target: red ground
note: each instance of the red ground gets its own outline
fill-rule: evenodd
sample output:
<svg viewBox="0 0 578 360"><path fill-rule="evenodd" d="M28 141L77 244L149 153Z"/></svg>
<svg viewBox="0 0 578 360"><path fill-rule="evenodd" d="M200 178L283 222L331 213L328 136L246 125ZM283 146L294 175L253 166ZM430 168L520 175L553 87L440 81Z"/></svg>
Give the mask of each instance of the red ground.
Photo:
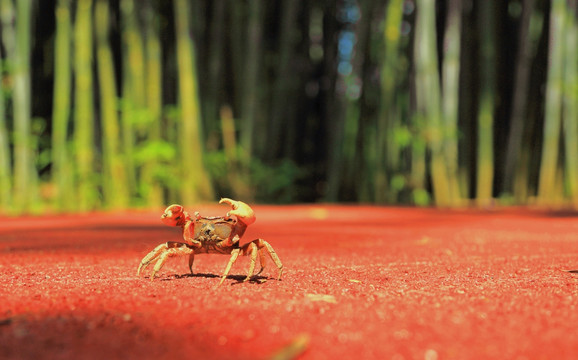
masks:
<svg viewBox="0 0 578 360"><path fill-rule="evenodd" d="M283 207L255 206L258 221L248 229L242 242L262 236L274 246L286 268L282 281L275 281L276 269L270 260L263 276L249 283L242 283L249 259L241 258L222 287L214 289L228 258L217 255L197 255L194 276L189 275L185 258L170 259L153 282L135 275L139 261L159 242L179 239L178 229L163 226L155 213L0 219L0 359L167 359L190 358L215 359L289 359L299 356L304 359L571 359L578 353L578 276L561 270L578 268L578 216L507 209L488 213L389 208L329 206L297 206ZM217 215L226 212L226 207L201 207L202 215Z"/></svg>

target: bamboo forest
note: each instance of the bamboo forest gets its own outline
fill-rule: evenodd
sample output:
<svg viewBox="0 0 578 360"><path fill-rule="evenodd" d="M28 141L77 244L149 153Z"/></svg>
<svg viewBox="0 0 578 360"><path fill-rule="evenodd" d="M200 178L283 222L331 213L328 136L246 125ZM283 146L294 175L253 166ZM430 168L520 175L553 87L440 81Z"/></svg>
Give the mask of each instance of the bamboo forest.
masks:
<svg viewBox="0 0 578 360"><path fill-rule="evenodd" d="M193 204L228 197L263 203L332 202L452 207L465 206L536 205L578 208L578 0L151 0L0 0L1 81L0 112L0 213L11 214L152 208L175 202Z"/></svg>

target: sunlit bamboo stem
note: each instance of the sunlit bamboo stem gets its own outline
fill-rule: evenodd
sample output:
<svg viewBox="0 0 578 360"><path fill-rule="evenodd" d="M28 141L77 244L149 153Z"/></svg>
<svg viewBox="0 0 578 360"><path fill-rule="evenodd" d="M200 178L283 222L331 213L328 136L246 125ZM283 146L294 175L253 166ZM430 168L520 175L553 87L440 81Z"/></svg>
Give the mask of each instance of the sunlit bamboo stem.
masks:
<svg viewBox="0 0 578 360"><path fill-rule="evenodd" d="M0 212L5 211L10 207L12 195L12 183L11 154L8 139L8 130L6 118L6 109L4 89L0 89ZM0 71L0 83L2 83L3 79L2 71Z"/></svg>
<svg viewBox="0 0 578 360"><path fill-rule="evenodd" d="M53 116L52 143L52 180L55 187L55 207L60 210L67 210L72 208L73 198L71 190L73 186L71 163L72 158L69 153L68 130L71 108L71 80L72 76L71 65L72 30L71 17L71 0L59 0L56 9L56 26L55 49Z"/></svg>
<svg viewBox="0 0 578 360"><path fill-rule="evenodd" d="M75 96L74 119L75 124L74 137L74 149L76 157L77 177L77 206L80 211L88 211L96 206L96 192L95 185L99 179L95 179L94 166L95 157L94 152L94 119L92 61L93 54L92 49L92 25L91 21L92 11L92 0L78 0L77 4L74 42L75 52Z"/></svg>
<svg viewBox="0 0 578 360"><path fill-rule="evenodd" d="M117 109L117 93L112 55L108 41L109 25L109 8L107 0L97 0L95 7L95 27L99 86L100 92L101 124L103 132L102 140L103 150L103 192L105 205L112 209L123 209L129 206L129 194L125 168L120 147L119 130L119 123Z"/></svg>
<svg viewBox="0 0 578 360"><path fill-rule="evenodd" d="M161 46L159 38L159 18L155 12L153 1L147 0L145 4L145 43L146 73L147 77L146 86L146 93L148 112L150 118L147 136L149 143L154 143L161 140L162 122L162 61ZM163 201L163 194L161 185L154 175L157 170L158 163L156 158L151 158L143 165L141 187L148 206L153 207L162 205Z"/></svg>
<svg viewBox="0 0 578 360"><path fill-rule="evenodd" d="M556 179L558 164L558 155L562 110L562 102L564 58L564 42L566 17L565 16L565 0L553 0L550 18L550 36L548 74L546 90L545 118L544 122L543 139L543 145L540 169L538 194L539 200L542 204L546 204L550 203L556 192Z"/></svg>
<svg viewBox="0 0 578 360"><path fill-rule="evenodd" d="M461 15L462 4L461 0L450 0L448 4L448 10L447 23L444 38L444 54L442 66L443 113L444 139L445 146L444 147L447 164L449 185L451 197L450 201L452 205L460 205L461 199L458 170L458 116L459 96L461 32Z"/></svg>
<svg viewBox="0 0 578 360"><path fill-rule="evenodd" d="M8 85L4 83L3 77L4 69L0 69L0 84L2 84L0 94L0 212L8 211L12 204L12 153L10 148L9 139L8 114L5 100L10 89ZM2 27L2 43L7 54L7 58L13 57L15 36L13 25L14 12L13 5L11 0L1 0L0 5L0 19ZM2 62L2 67L6 67L6 62Z"/></svg>
<svg viewBox="0 0 578 360"><path fill-rule="evenodd" d="M437 205L446 206L451 204L448 178L443 146L443 129L441 119L442 114L436 43L435 12L435 0L418 0L417 5L416 34L415 45L416 81L418 110L423 116L426 122L429 148L431 152L430 170L435 201Z"/></svg>
<svg viewBox="0 0 578 360"><path fill-rule="evenodd" d="M137 167L135 160L135 150L137 143L138 134L142 135L146 133L148 120L145 108L146 104L146 79L143 42L137 19L137 11L134 0L121 0L120 7L123 24L122 32L123 46L123 74L122 97L122 140L125 156L124 161L126 167L129 189L134 197L140 189Z"/></svg>
<svg viewBox="0 0 578 360"><path fill-rule="evenodd" d="M35 166L32 154L31 111L30 58L31 34L31 0L21 0L16 3L16 38L14 55L12 64L13 68L14 89L13 100L14 122L14 203L19 210L29 212L37 201L36 176Z"/></svg>
<svg viewBox="0 0 578 360"><path fill-rule="evenodd" d="M181 164L181 183L182 203L189 204L213 198L213 192L209 177L203 163L203 149L201 139L201 124L199 95L197 89L197 80L195 64L195 53L194 44L190 37L189 14L189 5L187 0L174 0L174 8L177 43L177 58L179 77L179 89L181 112L180 148Z"/></svg>
<svg viewBox="0 0 578 360"><path fill-rule="evenodd" d="M570 199L574 207L578 209L578 24L576 10L576 1L573 1L574 8L567 7L566 15L567 21L565 35L564 76L563 91L564 91L563 104L563 120L565 151L566 181Z"/></svg>

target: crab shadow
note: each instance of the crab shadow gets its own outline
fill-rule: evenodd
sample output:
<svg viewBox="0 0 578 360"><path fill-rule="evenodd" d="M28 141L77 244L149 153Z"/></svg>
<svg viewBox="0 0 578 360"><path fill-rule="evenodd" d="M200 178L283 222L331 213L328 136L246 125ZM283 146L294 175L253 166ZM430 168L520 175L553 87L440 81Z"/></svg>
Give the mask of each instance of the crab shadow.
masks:
<svg viewBox="0 0 578 360"><path fill-rule="evenodd" d="M183 274L175 274L166 276L159 280L164 281L170 281L182 279L187 278L221 278L221 276L219 275L207 273L187 273ZM257 275L253 275L246 283L261 284L269 280L273 280L273 278L265 276ZM225 279L231 279L237 281L230 285L236 285L245 283L246 275L228 275Z"/></svg>

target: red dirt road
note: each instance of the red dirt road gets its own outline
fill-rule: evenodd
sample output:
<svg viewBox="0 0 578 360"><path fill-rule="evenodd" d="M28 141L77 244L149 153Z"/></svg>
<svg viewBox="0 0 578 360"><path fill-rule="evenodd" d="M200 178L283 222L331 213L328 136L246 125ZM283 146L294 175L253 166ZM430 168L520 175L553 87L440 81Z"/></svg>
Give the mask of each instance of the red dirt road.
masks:
<svg viewBox="0 0 578 360"><path fill-rule="evenodd" d="M517 210L482 212L342 206L254 206L258 221L248 229L241 243L260 237L270 241L286 267L282 281L275 281L277 271L271 260L260 278L242 284L249 260L241 257L222 287L215 288L228 257L216 255L197 255L193 275L189 275L186 258L171 258L154 281L135 276L140 259L161 242L180 239L179 229L162 226L157 213L105 214L0 219L0 358L5 359L304 359L571 359L578 355L578 276L561 270L578 268L578 216ZM227 211L225 207L198 207L202 215L219 215Z"/></svg>

